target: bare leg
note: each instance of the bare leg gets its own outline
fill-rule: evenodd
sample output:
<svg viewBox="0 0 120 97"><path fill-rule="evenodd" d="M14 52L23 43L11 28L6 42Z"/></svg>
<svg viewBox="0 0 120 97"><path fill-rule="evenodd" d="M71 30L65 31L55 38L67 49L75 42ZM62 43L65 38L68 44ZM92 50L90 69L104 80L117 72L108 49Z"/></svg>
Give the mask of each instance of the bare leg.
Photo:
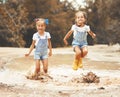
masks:
<svg viewBox="0 0 120 97"><path fill-rule="evenodd" d="M83 46L85 47L81 48L81 57L79 58L78 67L81 68L83 67L82 61L82 57L83 58L87 55L88 51L87 46Z"/></svg>
<svg viewBox="0 0 120 97"><path fill-rule="evenodd" d="M83 58L87 55L88 51L88 49L86 45L85 47L81 48L82 54L82 58Z"/></svg>
<svg viewBox="0 0 120 97"><path fill-rule="evenodd" d="M82 52L80 48L78 47L80 46L76 46L75 49L75 53L76 53L75 55L75 59L78 60L82 57Z"/></svg>
<svg viewBox="0 0 120 97"><path fill-rule="evenodd" d="M81 59L81 53L82 55L81 48L80 50L79 46L77 46L74 48L75 52L75 58L73 62L73 67L72 65L73 70L77 70L78 68L78 64L80 57Z"/></svg>
<svg viewBox="0 0 120 97"><path fill-rule="evenodd" d="M44 59L43 61L42 59L44 73L47 73L48 71L48 59Z"/></svg>
<svg viewBox="0 0 120 97"><path fill-rule="evenodd" d="M36 65L35 72L37 75L40 71L40 60L36 60Z"/></svg>

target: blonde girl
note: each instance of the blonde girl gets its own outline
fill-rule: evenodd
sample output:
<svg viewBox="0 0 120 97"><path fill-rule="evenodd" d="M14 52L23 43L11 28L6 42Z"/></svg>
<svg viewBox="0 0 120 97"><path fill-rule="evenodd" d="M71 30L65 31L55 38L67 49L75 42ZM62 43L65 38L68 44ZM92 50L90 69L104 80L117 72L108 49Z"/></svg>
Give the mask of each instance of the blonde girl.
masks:
<svg viewBox="0 0 120 97"><path fill-rule="evenodd" d="M87 44L88 46L87 39L87 34L90 34L91 37L94 38L96 37L96 34L95 34L91 31L89 26L87 25L86 24L87 17L85 12L81 11L78 11L75 15L75 24L73 25L72 26L70 30L65 36L63 40L66 45L68 45L67 39L72 35L73 32L73 38L72 45L75 52L75 57L74 59L72 68L75 70L79 69L77 68L81 68L83 67L82 62L82 58L83 58L87 55L88 51Z"/></svg>
<svg viewBox="0 0 120 97"><path fill-rule="evenodd" d="M43 69L44 73L47 73L48 71L48 55L50 56L52 55L52 51L51 38L50 33L45 31L46 26L45 19L41 18L39 18L35 20L36 24L37 31L38 32L34 33L32 40L33 38L33 40L28 53L26 54L25 55L25 56L29 56L32 51L34 48L35 46L34 57L36 65L35 66L35 70L33 74L32 73L32 77L34 77L38 74L39 74L41 70L40 67L41 64L40 63L40 60L43 65ZM49 47L49 51L48 53L48 49Z"/></svg>

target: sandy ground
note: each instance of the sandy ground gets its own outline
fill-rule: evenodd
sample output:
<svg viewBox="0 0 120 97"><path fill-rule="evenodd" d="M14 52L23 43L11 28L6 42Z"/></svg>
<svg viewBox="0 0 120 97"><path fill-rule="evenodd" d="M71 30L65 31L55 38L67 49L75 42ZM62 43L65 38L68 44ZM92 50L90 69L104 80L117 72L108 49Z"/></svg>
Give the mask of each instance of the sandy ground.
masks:
<svg viewBox="0 0 120 97"><path fill-rule="evenodd" d="M72 70L71 65L72 67L72 63L74 56L74 52L73 52L71 47L67 48L59 48L53 49L53 56L49 57L49 68L48 73L50 77L46 76L42 76L41 79L37 80L31 80L26 78L25 75L28 70L33 66L34 66L33 53L34 52L32 52L30 57L24 57L24 54L30 49L24 48L19 48L1 47L0 50L0 95L2 95L2 97L120 97L120 46L118 45L111 46L103 45L97 45L93 46L88 46L89 51L88 55L83 59L83 64L84 64L83 68L79 69L76 71ZM81 77L91 71L94 73L100 78L100 82L98 83L85 83L81 82Z"/></svg>

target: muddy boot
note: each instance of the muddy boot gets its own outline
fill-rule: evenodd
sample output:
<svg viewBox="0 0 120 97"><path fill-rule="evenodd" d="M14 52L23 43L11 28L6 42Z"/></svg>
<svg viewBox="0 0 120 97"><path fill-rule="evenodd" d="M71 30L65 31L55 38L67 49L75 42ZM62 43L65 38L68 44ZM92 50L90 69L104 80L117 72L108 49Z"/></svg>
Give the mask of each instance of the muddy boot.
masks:
<svg viewBox="0 0 120 97"><path fill-rule="evenodd" d="M74 69L72 70L77 70L78 68L78 60L74 60L72 68Z"/></svg>
<svg viewBox="0 0 120 97"><path fill-rule="evenodd" d="M78 64L78 68L82 68L83 66L82 62L82 58L80 58Z"/></svg>

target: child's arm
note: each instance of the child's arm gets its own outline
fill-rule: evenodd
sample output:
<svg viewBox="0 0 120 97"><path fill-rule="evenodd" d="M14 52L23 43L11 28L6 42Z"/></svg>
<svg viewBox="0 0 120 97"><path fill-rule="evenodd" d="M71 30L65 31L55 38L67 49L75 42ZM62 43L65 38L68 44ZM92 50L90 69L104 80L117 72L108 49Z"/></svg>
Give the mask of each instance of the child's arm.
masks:
<svg viewBox="0 0 120 97"><path fill-rule="evenodd" d="M49 56L53 55L52 54L52 46L51 41L52 40L48 39L48 43L49 51Z"/></svg>
<svg viewBox="0 0 120 97"><path fill-rule="evenodd" d="M93 38L97 37L96 36L96 34L91 31L88 31L89 35Z"/></svg>
<svg viewBox="0 0 120 97"><path fill-rule="evenodd" d="M67 39L70 37L73 32L73 30L70 30L65 36L63 40L66 46L67 45L68 45Z"/></svg>
<svg viewBox="0 0 120 97"><path fill-rule="evenodd" d="M35 44L35 40L33 40L29 50L29 53L25 54L25 56L29 56L32 51L34 48Z"/></svg>

